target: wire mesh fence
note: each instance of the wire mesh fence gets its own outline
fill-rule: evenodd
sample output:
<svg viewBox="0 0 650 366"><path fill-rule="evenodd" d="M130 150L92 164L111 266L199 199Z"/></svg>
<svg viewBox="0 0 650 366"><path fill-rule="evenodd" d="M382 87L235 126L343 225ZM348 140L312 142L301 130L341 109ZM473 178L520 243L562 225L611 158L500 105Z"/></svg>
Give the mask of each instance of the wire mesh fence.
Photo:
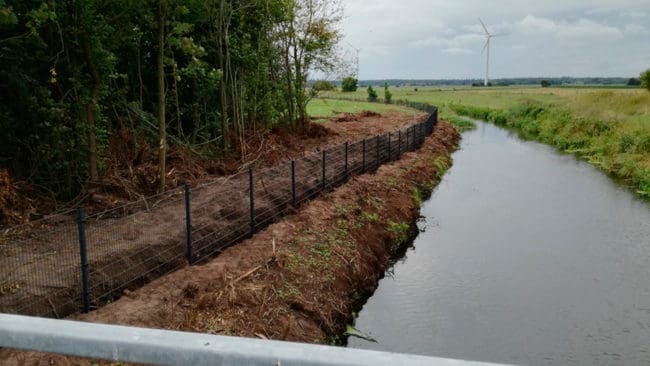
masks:
<svg viewBox="0 0 650 366"><path fill-rule="evenodd" d="M437 109L433 109L427 120L393 132L339 145L264 169L252 169L196 187L185 186L104 212L84 216L82 207L78 209L76 220L69 214L62 223L40 229L6 231L0 238L0 312L51 317L63 317L73 313L97 308L119 297L128 289L134 289L186 265L204 262L231 246L279 220L296 206L344 183L352 176L376 170L383 164L400 158L404 152L418 149L437 123Z"/></svg>

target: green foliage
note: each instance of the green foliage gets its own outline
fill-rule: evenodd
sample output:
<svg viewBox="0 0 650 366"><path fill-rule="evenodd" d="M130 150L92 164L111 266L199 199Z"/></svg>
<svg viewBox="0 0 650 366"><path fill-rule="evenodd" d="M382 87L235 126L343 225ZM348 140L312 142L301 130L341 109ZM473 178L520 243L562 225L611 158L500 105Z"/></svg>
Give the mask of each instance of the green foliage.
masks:
<svg viewBox="0 0 650 366"><path fill-rule="evenodd" d="M387 104L391 104L392 102L392 94L389 90L389 88L388 83L385 83L384 86L384 102Z"/></svg>
<svg viewBox="0 0 650 366"><path fill-rule="evenodd" d="M313 83L312 89L313 89L317 91L332 91L336 90L336 86L332 83L328 81L324 80L320 80Z"/></svg>
<svg viewBox="0 0 650 366"><path fill-rule="evenodd" d="M540 83L542 88L547 88L551 86L551 85L550 81L546 80L542 80Z"/></svg>
<svg viewBox="0 0 650 366"><path fill-rule="evenodd" d="M412 192L412 197L418 208L419 207L420 207L424 200L423 195L419 188L414 188Z"/></svg>
<svg viewBox="0 0 650 366"><path fill-rule="evenodd" d="M448 116L444 118L444 119L451 123L458 131L462 133L463 132L469 131L477 128L476 124L472 121L466 118L457 116Z"/></svg>
<svg viewBox="0 0 650 366"><path fill-rule="evenodd" d="M377 93L372 86L373 85L369 85L367 89L367 93L368 95L367 100L370 102L377 102L378 98L378 94Z"/></svg>
<svg viewBox="0 0 650 366"><path fill-rule="evenodd" d="M329 1L250 0L245 4L232 0L166 0L156 1L106 0L14 1L0 0L0 169L8 168L16 180L29 179L36 185L69 198L76 195L90 174L89 157L95 152L99 169L113 163L118 171L135 164L139 150L158 145L157 114L157 55L162 51L163 59L168 143L187 145L195 151L211 156L237 151L238 137L242 138L254 128L265 128L276 123L292 123L305 114L307 70L325 69L333 63L332 50L338 39L335 25L338 18L321 10L331 5ZM121 147L120 156L133 157L114 162L108 161L111 142ZM164 17L164 47L159 50L157 19ZM294 45L301 47L303 59L285 58Z"/></svg>
<svg viewBox="0 0 650 366"><path fill-rule="evenodd" d="M343 93L344 92L356 92L358 88L358 81L356 78L352 77L347 77L342 80L341 85Z"/></svg>
<svg viewBox="0 0 650 366"><path fill-rule="evenodd" d="M628 86L641 86L641 80L637 78L630 78L627 83Z"/></svg>
<svg viewBox="0 0 650 366"><path fill-rule="evenodd" d="M641 85L645 88L650 92L650 69L648 69L640 74L640 77Z"/></svg>
<svg viewBox="0 0 650 366"><path fill-rule="evenodd" d="M395 247L399 248L408 243L410 238L410 234L409 236L411 226L406 222L399 222L387 221L387 230L392 234L395 241Z"/></svg>

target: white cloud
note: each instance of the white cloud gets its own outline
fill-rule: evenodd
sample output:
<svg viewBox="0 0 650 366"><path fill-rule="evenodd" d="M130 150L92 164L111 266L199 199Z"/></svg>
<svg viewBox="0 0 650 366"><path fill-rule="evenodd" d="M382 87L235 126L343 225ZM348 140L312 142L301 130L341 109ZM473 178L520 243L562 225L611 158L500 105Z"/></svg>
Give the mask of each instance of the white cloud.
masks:
<svg viewBox="0 0 650 366"><path fill-rule="evenodd" d="M633 23L629 24L627 24L624 29L625 34L638 35L649 35L650 31L645 27L641 25Z"/></svg>
<svg viewBox="0 0 650 366"><path fill-rule="evenodd" d="M466 48L461 48L455 47L453 48L449 48L443 49L442 48L441 53L451 55L469 55L475 53L471 50Z"/></svg>
<svg viewBox="0 0 650 366"><path fill-rule="evenodd" d="M468 34L463 34L450 37L438 37L434 36L409 42L408 45L412 47L432 47L448 49L456 49L467 48L470 46L475 46L485 42L485 36L478 34L470 33Z"/></svg>
<svg viewBox="0 0 650 366"><path fill-rule="evenodd" d="M406 77L427 78L481 77L484 59L479 56L485 42L478 16L484 21L492 33L507 33L507 36L495 39L492 45L494 77L566 75L584 76L588 75L617 76L636 75L641 64L646 64L650 53L647 42L650 26L645 20L650 12L650 0L454 0L372 0L343 0L347 15L341 26L346 40L361 50L361 78Z"/></svg>
<svg viewBox="0 0 650 366"><path fill-rule="evenodd" d="M637 19L646 18L648 15L649 14L644 11L634 10L629 10L631 11L626 11L621 14L626 17L631 18Z"/></svg>
<svg viewBox="0 0 650 366"><path fill-rule="evenodd" d="M589 40L608 41L623 39L623 32L615 27L598 23L588 19L582 18L574 21L560 20L554 20L528 15L514 25L514 28L518 31L529 34L548 35L561 39L579 41Z"/></svg>

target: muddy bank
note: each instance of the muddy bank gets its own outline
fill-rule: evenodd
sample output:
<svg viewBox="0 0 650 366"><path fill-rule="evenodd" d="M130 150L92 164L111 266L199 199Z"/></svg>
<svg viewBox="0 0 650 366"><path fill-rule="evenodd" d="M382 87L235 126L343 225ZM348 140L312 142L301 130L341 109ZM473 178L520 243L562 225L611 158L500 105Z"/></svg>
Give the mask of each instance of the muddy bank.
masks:
<svg viewBox="0 0 650 366"><path fill-rule="evenodd" d="M401 160L380 167L376 173L359 176L340 188L305 205L297 212L238 245L227 249L218 257L203 265L184 268L125 295L119 300L89 314L77 316L78 320L264 338L306 342L333 343L351 321L353 310L373 292L378 280L400 248L409 242L409 234L419 214L419 202L423 192L429 192L451 161L449 155L458 142L459 134L448 124L441 121L418 152L406 153ZM55 356L4 351L0 359L3 364L34 364L51 361L55 364L85 363Z"/></svg>

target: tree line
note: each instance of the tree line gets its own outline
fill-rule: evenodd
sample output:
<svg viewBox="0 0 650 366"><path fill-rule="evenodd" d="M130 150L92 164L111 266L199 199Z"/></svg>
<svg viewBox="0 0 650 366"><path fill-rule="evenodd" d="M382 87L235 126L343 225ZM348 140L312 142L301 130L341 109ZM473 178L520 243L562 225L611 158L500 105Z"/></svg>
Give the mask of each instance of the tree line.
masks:
<svg viewBox="0 0 650 366"><path fill-rule="evenodd" d="M332 69L334 65L334 49L340 36L337 26L342 14L336 0L0 0L0 166L17 179L26 179L44 186L65 179L66 194L73 195L83 182L99 180L107 158L106 151L116 136L128 136L129 149L137 150L142 139L157 149L159 175L156 183L160 191L165 188L166 154L170 144L186 146L194 151L215 156L238 152L247 136L254 131L281 123L298 130L307 122L306 106L309 96L306 91L306 82L311 71Z"/></svg>

